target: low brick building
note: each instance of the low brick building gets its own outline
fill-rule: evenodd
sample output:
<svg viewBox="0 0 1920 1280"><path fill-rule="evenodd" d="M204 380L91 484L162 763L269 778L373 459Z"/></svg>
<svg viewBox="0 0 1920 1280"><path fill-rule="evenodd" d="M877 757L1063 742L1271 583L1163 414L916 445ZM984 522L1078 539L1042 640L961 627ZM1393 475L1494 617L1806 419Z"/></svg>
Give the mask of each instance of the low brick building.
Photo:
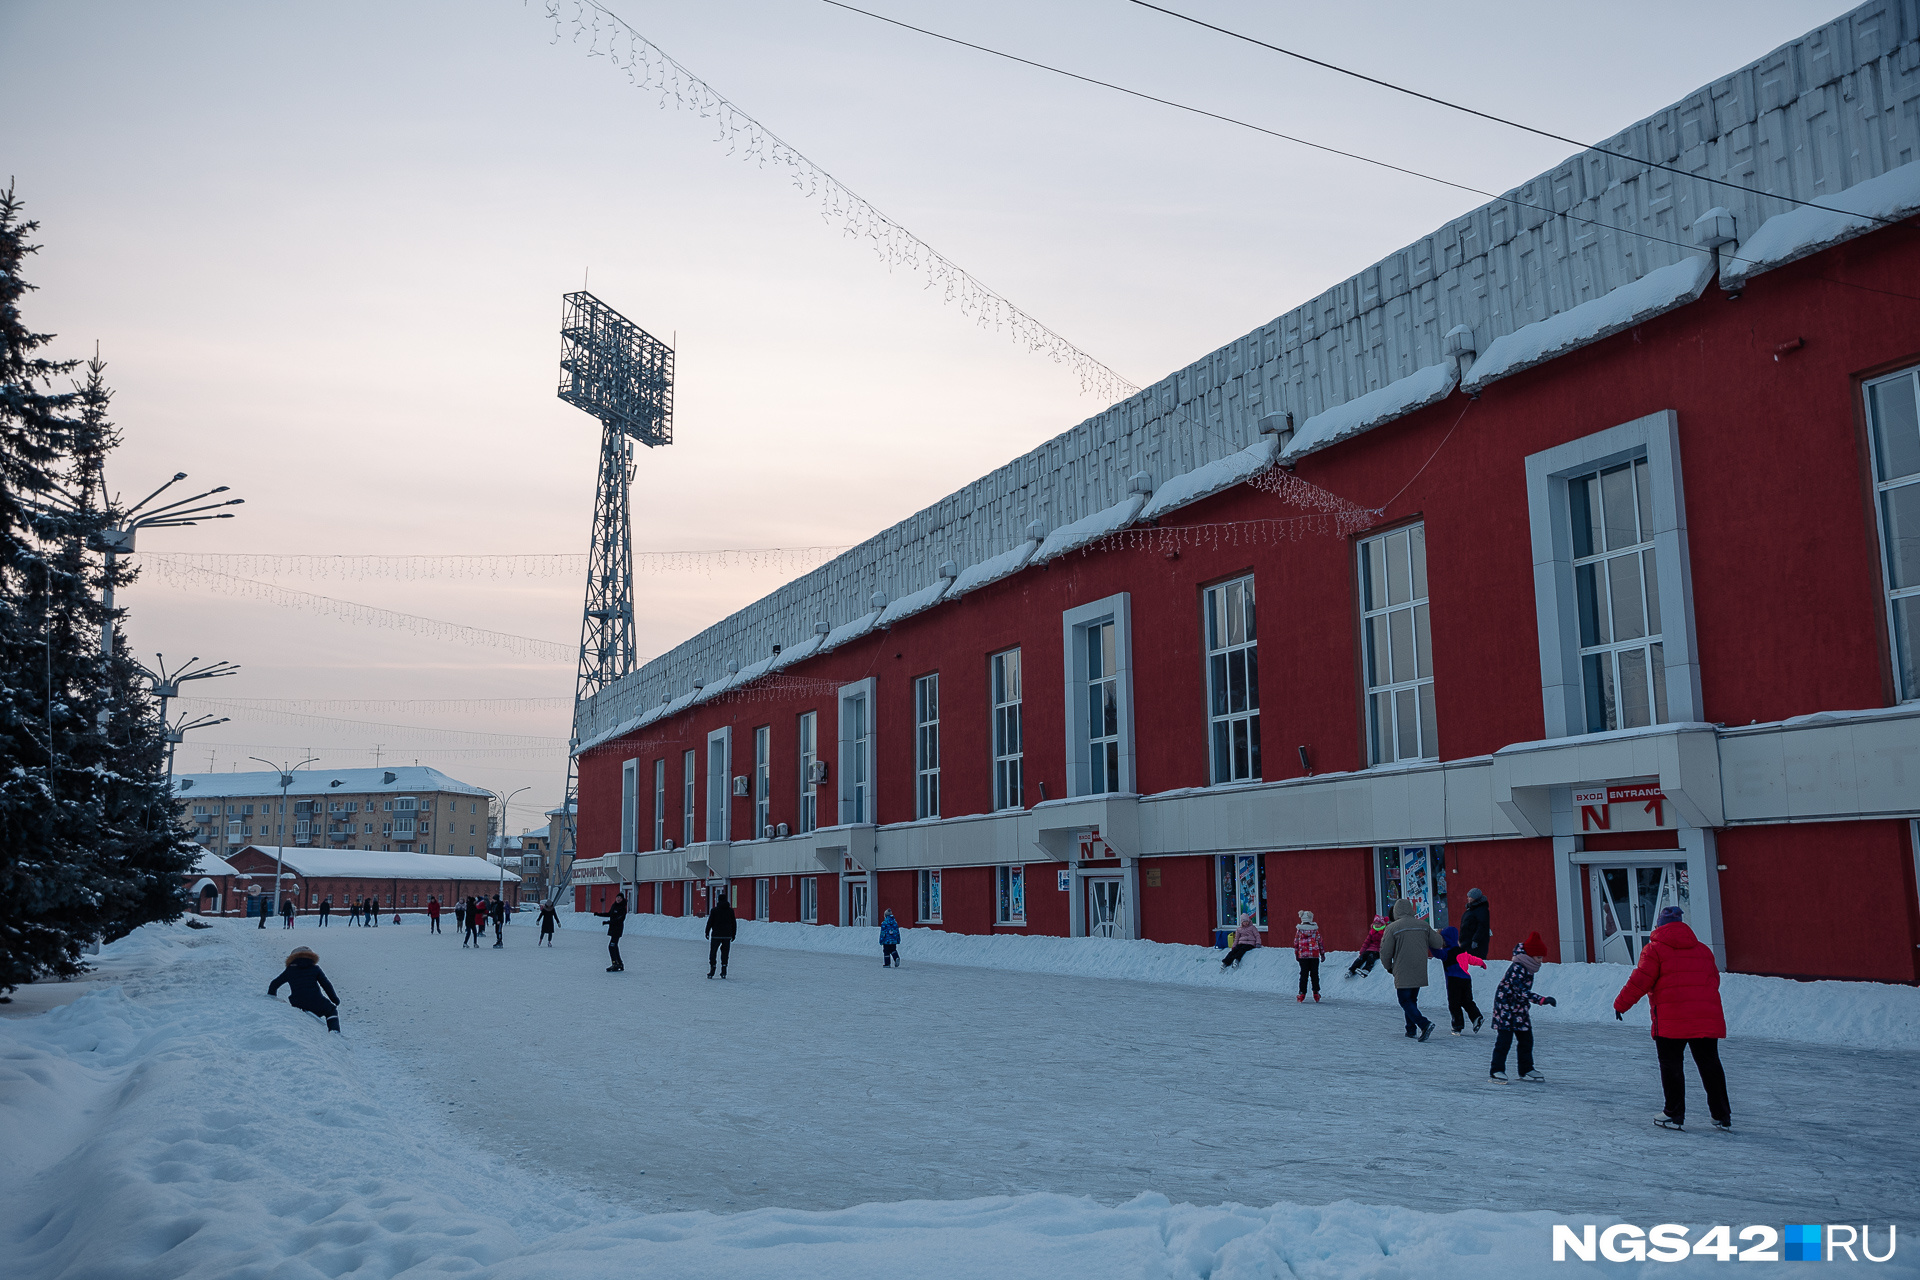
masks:
<svg viewBox="0 0 1920 1280"><path fill-rule="evenodd" d="M328 899L336 912L345 914L351 903L370 897L379 902L382 913L422 913L434 897L445 907L468 896L489 896L499 891L511 907L519 904L521 876L477 857L370 851L267 847L248 845L228 856L238 878L251 888L248 914L257 914L261 903L270 904L277 860L283 879L283 894L292 899L301 915L315 911Z"/></svg>

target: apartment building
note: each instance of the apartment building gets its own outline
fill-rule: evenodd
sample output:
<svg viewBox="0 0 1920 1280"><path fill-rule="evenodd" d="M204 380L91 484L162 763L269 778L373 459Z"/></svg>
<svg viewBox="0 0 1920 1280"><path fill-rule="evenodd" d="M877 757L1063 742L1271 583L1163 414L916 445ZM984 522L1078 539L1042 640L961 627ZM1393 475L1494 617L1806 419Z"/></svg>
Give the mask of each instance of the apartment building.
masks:
<svg viewBox="0 0 1920 1280"><path fill-rule="evenodd" d="M175 775L175 794L188 835L216 854L262 845L485 857L490 793L426 766L398 766L386 769L298 770L283 800L278 773L270 771Z"/></svg>

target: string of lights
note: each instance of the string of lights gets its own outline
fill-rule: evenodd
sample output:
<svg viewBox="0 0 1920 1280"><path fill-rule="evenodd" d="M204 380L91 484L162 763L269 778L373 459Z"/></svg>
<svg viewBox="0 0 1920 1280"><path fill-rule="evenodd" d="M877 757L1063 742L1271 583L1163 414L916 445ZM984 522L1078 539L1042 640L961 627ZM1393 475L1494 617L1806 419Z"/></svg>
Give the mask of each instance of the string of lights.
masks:
<svg viewBox="0 0 1920 1280"><path fill-rule="evenodd" d="M458 699L289 698L229 698L221 700L230 707L259 711L284 711L318 715L346 712L402 711L419 713L502 714L528 710L564 710L573 706L570 697L549 697Z"/></svg>
<svg viewBox="0 0 1920 1280"><path fill-rule="evenodd" d="M183 696L179 701L197 708L218 712L240 719L358 730L369 728L414 735L413 740L438 744L459 745L480 739L497 748L511 747L529 750L557 750L566 747L566 737L435 728L424 726L378 722L270 708L248 706L222 699Z"/></svg>
<svg viewBox="0 0 1920 1280"><path fill-rule="evenodd" d="M144 559L155 564L163 573L210 571L243 577L297 577L309 579L463 580L521 578L537 579L576 578L585 573L588 558L585 553L539 553L376 555L247 552L243 553L144 553ZM839 546L646 550L633 552L634 572L654 574L727 571L796 573L814 568L850 548L851 544Z"/></svg>

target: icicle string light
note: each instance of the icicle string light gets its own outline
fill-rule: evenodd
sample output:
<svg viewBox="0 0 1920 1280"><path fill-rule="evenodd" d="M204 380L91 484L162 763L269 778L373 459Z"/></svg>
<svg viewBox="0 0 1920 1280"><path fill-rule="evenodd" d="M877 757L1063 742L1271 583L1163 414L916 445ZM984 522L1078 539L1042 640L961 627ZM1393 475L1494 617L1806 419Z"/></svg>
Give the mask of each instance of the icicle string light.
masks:
<svg viewBox="0 0 1920 1280"><path fill-rule="evenodd" d="M253 711L280 711L311 715L324 715L333 713L398 711L415 713L504 714L533 710L567 710L573 705L571 697L549 697L462 699L287 698L229 698L221 700L225 706Z"/></svg>
<svg viewBox="0 0 1920 1280"><path fill-rule="evenodd" d="M238 718L360 731L369 728L407 734L412 742L457 745L479 740L498 749L548 750L557 751L564 749L567 739L563 737L523 734L507 734L467 730L438 729L422 726L374 722L273 709L261 709L219 699L183 696L179 701L198 710L223 713Z"/></svg>
<svg viewBox="0 0 1920 1280"><path fill-rule="evenodd" d="M243 577L295 577L311 579L473 580L477 579L582 577L587 569L585 553L526 553L423 555L351 555L255 553L144 553L143 558L171 580L176 572L212 571ZM645 574L733 571L793 573L810 570L849 549L851 545L784 548L740 548L634 551L634 572Z"/></svg>

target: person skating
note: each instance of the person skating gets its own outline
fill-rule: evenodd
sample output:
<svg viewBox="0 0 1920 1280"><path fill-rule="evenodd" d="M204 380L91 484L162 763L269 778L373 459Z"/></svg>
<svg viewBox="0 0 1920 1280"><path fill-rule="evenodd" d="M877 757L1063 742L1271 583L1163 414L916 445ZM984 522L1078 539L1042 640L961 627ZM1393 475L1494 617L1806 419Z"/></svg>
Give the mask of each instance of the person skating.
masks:
<svg viewBox="0 0 1920 1280"><path fill-rule="evenodd" d="M540 928L539 940L549 947L553 946L554 933L557 926L557 910L551 901L542 903L538 916Z"/></svg>
<svg viewBox="0 0 1920 1280"><path fill-rule="evenodd" d="M717 955L720 978L725 979L731 944L737 934L737 917L724 892L720 892L708 913L705 932L709 940L709 978L714 977L715 960Z"/></svg>
<svg viewBox="0 0 1920 1280"><path fill-rule="evenodd" d="M469 896L467 902L466 937L476 949L481 945L485 930L484 900Z"/></svg>
<svg viewBox="0 0 1920 1280"><path fill-rule="evenodd" d="M504 946L503 931L507 913L506 903L496 894L492 900L490 911L494 928L495 938L494 947L499 948Z"/></svg>
<svg viewBox="0 0 1920 1280"><path fill-rule="evenodd" d="M898 967L899 960L900 927L891 909L887 909L884 913L880 926L880 942L883 953L883 967Z"/></svg>
<svg viewBox="0 0 1920 1280"><path fill-rule="evenodd" d="M430 895L427 906L427 911L430 927L430 933L441 933L440 923L441 908L436 896Z"/></svg>
<svg viewBox="0 0 1920 1280"><path fill-rule="evenodd" d="M317 927L329 927L331 907L331 898L329 894L320 904Z"/></svg>
<svg viewBox="0 0 1920 1280"><path fill-rule="evenodd" d="M1474 887L1468 891L1467 900L1468 904L1462 915L1460 926L1460 943L1464 950L1484 961L1488 958L1491 939L1489 903L1480 889Z"/></svg>
<svg viewBox="0 0 1920 1280"><path fill-rule="evenodd" d="M1400 898L1393 906L1393 922L1383 932L1380 953L1382 964L1393 977L1397 997L1405 1016L1407 1036L1424 1042L1430 1035L1434 1025L1418 1009L1419 992L1428 984L1428 960L1445 946L1445 941L1416 910L1415 904L1409 898Z"/></svg>
<svg viewBox="0 0 1920 1280"><path fill-rule="evenodd" d="M368 899L367 906L367 922L373 927L378 927L379 921L380 902L377 895Z"/></svg>
<svg viewBox="0 0 1920 1280"><path fill-rule="evenodd" d="M1304 1003L1310 980L1314 1002L1320 1002L1319 967L1324 951L1320 930L1311 911L1300 910L1293 940L1293 947L1300 971L1298 1002Z"/></svg>
<svg viewBox="0 0 1920 1280"><path fill-rule="evenodd" d="M1484 961L1468 952L1460 942L1460 929L1450 926L1440 931L1447 942L1443 955L1448 1004L1452 1034L1461 1036L1468 1020L1476 1033L1482 1029L1483 1017L1474 1000L1470 966L1477 964L1484 967Z"/></svg>
<svg viewBox="0 0 1920 1280"><path fill-rule="evenodd" d="M1237 967L1245 956L1262 945L1256 920L1252 914L1243 913L1232 936L1232 946L1221 962L1222 968Z"/></svg>
<svg viewBox="0 0 1920 1280"><path fill-rule="evenodd" d="M608 947L611 962L606 972L619 972L624 970L618 944L624 930L624 922L628 909L624 895L617 894L610 903L608 911L594 914L605 919L608 932Z"/></svg>
<svg viewBox="0 0 1920 1280"><path fill-rule="evenodd" d="M1544 1082L1545 1077L1534 1070L1531 1005L1556 1006L1557 998L1533 994L1534 979L1542 964L1545 948L1540 934L1536 930L1521 944L1515 947L1509 969L1496 989L1492 1021L1497 1033L1490 1068L1490 1081L1507 1084L1506 1063L1509 1047L1518 1044L1518 1078L1530 1082Z"/></svg>
<svg viewBox="0 0 1920 1280"><path fill-rule="evenodd" d="M1683 1128L1686 1102L1684 1055L1690 1050L1707 1097L1709 1111L1716 1129L1731 1132L1731 1109L1724 1070L1718 1055L1718 1042L1726 1037L1725 1017L1719 991L1720 975L1711 950L1699 941L1684 920L1680 906L1663 908L1637 965L1613 1003L1617 1020L1643 996L1648 997L1664 1095L1664 1110L1654 1123L1675 1130Z"/></svg>
<svg viewBox="0 0 1920 1280"><path fill-rule="evenodd" d="M294 925L295 908L291 898L283 898L280 909L280 913L283 919L283 928L292 929Z"/></svg>
<svg viewBox="0 0 1920 1280"><path fill-rule="evenodd" d="M1346 977L1369 976L1379 959L1381 940L1389 922L1385 916L1375 914L1372 918L1370 931L1353 963L1346 972Z"/></svg>
<svg viewBox="0 0 1920 1280"><path fill-rule="evenodd" d="M461 934L463 948L467 945L466 926L467 909L464 902L456 900L454 911L456 918L456 930Z"/></svg>
<svg viewBox="0 0 1920 1280"><path fill-rule="evenodd" d="M283 984L289 986L292 1006L324 1019L329 1032L339 1032L338 1008L339 998L327 977L317 964L317 954L307 947L297 947L287 957L284 971L270 983L267 994L272 998Z"/></svg>

